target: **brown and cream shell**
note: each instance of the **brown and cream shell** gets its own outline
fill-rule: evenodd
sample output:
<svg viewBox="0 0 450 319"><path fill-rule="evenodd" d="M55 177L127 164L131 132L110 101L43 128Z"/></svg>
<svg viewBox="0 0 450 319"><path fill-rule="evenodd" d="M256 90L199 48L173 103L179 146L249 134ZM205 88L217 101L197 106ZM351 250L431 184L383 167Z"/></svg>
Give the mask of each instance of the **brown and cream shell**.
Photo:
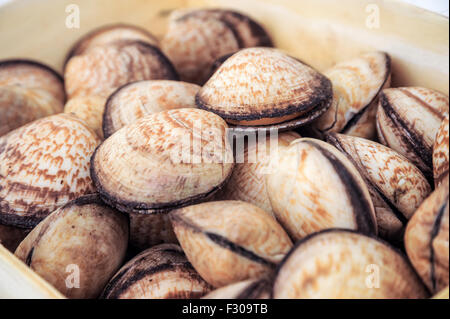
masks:
<svg viewBox="0 0 450 319"><path fill-rule="evenodd" d="M81 96L70 99L66 104L64 108L64 113L70 113L85 121L88 126L95 131L96 134L103 140L103 131L102 126L104 109L106 99L98 96Z"/></svg>
<svg viewBox="0 0 450 319"><path fill-rule="evenodd" d="M330 109L315 122L312 126L322 134L329 132L334 132L357 136L372 139L376 137L376 114L378 102L378 94L382 88L386 88L390 86L391 64L391 60L388 54L376 51L363 54L360 56L347 61L341 62L323 73L331 80L333 88L333 101Z"/></svg>
<svg viewBox="0 0 450 319"><path fill-rule="evenodd" d="M96 46L81 55L72 57L68 62L66 66L64 75L66 92L69 98L77 96L98 96L106 98L118 88L121 86L131 82L142 80L162 79L177 80L178 76L174 68L168 58L156 47L143 41L123 40L100 46Z"/></svg>
<svg viewBox="0 0 450 319"><path fill-rule="evenodd" d="M89 160L100 140L92 130L81 120L71 115L62 113L37 120L0 137L0 223L7 225L29 228L33 227L55 209L82 195L95 192L94 186L91 180L89 170Z"/></svg>
<svg viewBox="0 0 450 319"><path fill-rule="evenodd" d="M127 216L112 209L104 204L97 195L93 194L80 197L55 211L33 229L16 250L15 255L67 297L72 298L94 298L98 296L108 281L118 269L123 261L127 247L129 231Z"/></svg>
<svg viewBox="0 0 450 319"><path fill-rule="evenodd" d="M342 134L328 133L327 140L347 156L357 169L365 180L374 203L379 233L381 237L394 242L402 242L404 226L431 191L431 187L424 176L418 168L403 156L381 144L365 139Z"/></svg>
<svg viewBox="0 0 450 319"><path fill-rule="evenodd" d="M217 288L250 278L259 278L271 273L292 246L291 240L282 228L270 214L255 206L241 201L219 201L204 203L186 207L172 211L170 215L176 236L188 259L197 271L208 283Z"/></svg>
<svg viewBox="0 0 450 319"><path fill-rule="evenodd" d="M448 96L436 91L429 89L417 87L404 87L400 88L383 89L380 95L380 99L377 115L377 128L379 140L385 145L393 149L406 157L414 163L418 168L422 170L427 178L431 181L433 176L432 165L432 152L437 132L441 123L444 118L444 114L449 112L449 103Z"/></svg>
<svg viewBox="0 0 450 319"><path fill-rule="evenodd" d="M269 279L264 278L262 279L252 279L246 280L228 285L214 290L207 294L201 299L269 299L271 294L272 287L271 283Z"/></svg>
<svg viewBox="0 0 450 319"><path fill-rule="evenodd" d="M120 88L109 97L106 103L103 118L103 129L105 137L108 137L122 127L135 122L137 120L147 115L167 110L181 108L195 108L195 95L201 87L194 84L180 81L160 80L150 80L148 81L140 81L128 84Z"/></svg>
<svg viewBox="0 0 450 319"><path fill-rule="evenodd" d="M104 141L97 149L91 159L91 176L98 191L107 203L124 212L146 212L154 210L165 211L204 199L214 194L224 183L230 175L233 167L233 158L232 151L227 139L227 125L220 117L212 113L192 108L183 108L156 113L143 118L123 128Z"/></svg>
<svg viewBox="0 0 450 319"><path fill-rule="evenodd" d="M332 88L331 83L327 78L308 66L278 50L270 48L250 48L238 51L224 62L197 94L196 101L198 107L215 113L230 123L242 126L264 126L272 128L276 124L280 125L279 129L288 129L283 124L294 122L293 127L308 123L319 116L329 108L332 98Z"/></svg>
<svg viewBox="0 0 450 319"><path fill-rule="evenodd" d="M449 180L447 176L442 183L422 204L408 223L405 235L405 248L411 262L422 279L431 292L436 293L449 285Z"/></svg>
<svg viewBox="0 0 450 319"><path fill-rule="evenodd" d="M279 265L273 288L273 298L280 299L386 299L426 298L428 294L426 289L404 255L380 240L353 231L338 229L331 229L316 233L300 241L296 245Z"/></svg>
<svg viewBox="0 0 450 319"><path fill-rule="evenodd" d="M433 148L433 175L436 188L438 186L439 186L443 179L448 175L449 171L449 115L450 114L446 113L442 122L438 130Z"/></svg>
<svg viewBox="0 0 450 319"><path fill-rule="evenodd" d="M293 239L298 240L310 234L329 228L344 228L357 230L366 234L377 234L377 224L374 209L368 188L358 171L348 158L331 145L319 140L308 138L302 138L294 141L286 148L279 151L276 161L271 160L271 173L267 175L267 189L274 214L277 219Z"/></svg>
<svg viewBox="0 0 450 319"><path fill-rule="evenodd" d="M162 244L143 251L125 264L110 281L105 288L102 294L102 298L111 299L187 299L198 298L209 292L211 288L197 273L188 261L182 250L178 245L170 244Z"/></svg>

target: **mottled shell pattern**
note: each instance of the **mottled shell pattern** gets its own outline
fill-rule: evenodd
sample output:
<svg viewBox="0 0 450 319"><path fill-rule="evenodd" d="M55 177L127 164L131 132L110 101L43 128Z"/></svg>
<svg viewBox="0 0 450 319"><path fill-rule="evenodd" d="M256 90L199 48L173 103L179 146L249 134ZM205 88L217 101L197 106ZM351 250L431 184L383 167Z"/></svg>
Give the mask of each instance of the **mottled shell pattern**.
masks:
<svg viewBox="0 0 450 319"><path fill-rule="evenodd" d="M178 245L170 244L161 244L153 247L142 252L126 263L109 282L102 293L102 298L111 299L187 299L198 298L209 292L211 288L197 273L188 261L182 250Z"/></svg>
<svg viewBox="0 0 450 319"><path fill-rule="evenodd" d="M25 124L40 118L54 114L62 111L65 98L63 83L61 76L49 67L34 61L26 60L5 60L0 62L0 136L5 134Z"/></svg>
<svg viewBox="0 0 450 319"><path fill-rule="evenodd" d="M444 114L449 112L449 103L448 96L436 91L429 89L417 87L403 87L399 88L384 89L380 94L379 105L377 115L377 128L379 140L385 145L393 149L406 157L422 170L427 177L431 181L433 176L432 165L432 155L433 147L437 132L441 123L444 118Z"/></svg>
<svg viewBox="0 0 450 319"><path fill-rule="evenodd" d="M66 91L69 98L77 96L98 96L106 98L118 88L121 86L134 81L145 80L160 79L177 80L178 76L171 63L158 48L142 41L123 40L100 46L96 46L81 55L75 56L70 59L66 65L64 77Z"/></svg>
<svg viewBox="0 0 450 319"><path fill-rule="evenodd" d="M266 177L267 189L272 207L276 217L293 239L297 240L315 232L329 228L342 228L353 229L368 234L377 234L377 226L375 212L367 186L357 170L348 158L331 145L319 140L308 138L302 138L292 142L290 146L280 151L275 162L271 160L272 170Z"/></svg>
<svg viewBox="0 0 450 319"><path fill-rule="evenodd" d="M144 212L155 209L167 210L207 198L220 188L230 175L233 167L233 154L227 138L227 125L219 116L202 110L190 108L183 108L156 113L143 118L119 130L101 144L92 157L91 164L91 175L98 191L107 203L125 212Z"/></svg>
<svg viewBox="0 0 450 319"><path fill-rule="evenodd" d="M96 298L100 293L108 281L120 266L124 259L128 241L129 230L127 217L105 205L97 195L93 194L80 197L55 211L31 231L16 250L15 255L68 298Z"/></svg>
<svg viewBox="0 0 450 319"><path fill-rule="evenodd" d="M376 136L376 121L377 97L382 88L386 88L390 86L391 63L390 57L386 53L377 51L363 54L360 56L350 60L341 62L323 73L331 80L333 88L333 101L330 109L312 125L321 133L332 132L342 133L371 139Z"/></svg>
<svg viewBox="0 0 450 319"><path fill-rule="evenodd" d="M404 255L380 240L351 231L338 229L332 229L316 233L298 242L294 248L279 265L273 289L273 297L277 299L326 299L330 298L347 299L366 299L425 298L429 295L426 289Z"/></svg>
<svg viewBox="0 0 450 319"><path fill-rule="evenodd" d="M300 117L305 117L311 120L318 116L317 111L319 110L323 112L331 105L332 93L331 83L327 78L308 66L299 61L276 49L268 48L250 48L238 51L224 62L197 94L196 101L198 107L216 113L232 124L247 125L267 125L280 123Z"/></svg>
<svg viewBox="0 0 450 319"><path fill-rule="evenodd" d="M449 171L449 115L450 114L446 113L442 122L438 130L433 148L433 175L436 188L438 186L439 186L443 179L448 175Z"/></svg>
<svg viewBox="0 0 450 319"><path fill-rule="evenodd" d="M327 135L327 140L348 157L359 171L361 175L365 180L371 195L375 208L380 236L388 240L400 242L403 238L403 228L419 206L431 191L431 187L424 176L419 169L403 156L385 146L375 142L365 139L342 134L331 133Z"/></svg>
<svg viewBox="0 0 450 319"><path fill-rule="evenodd" d="M100 141L94 132L81 120L71 115L63 113L40 119L17 129L0 138L0 222L3 224L29 228L33 227L55 209L82 195L95 192L95 189L90 177L89 166L89 161L93 152Z"/></svg>
<svg viewBox="0 0 450 319"><path fill-rule="evenodd" d="M108 137L124 126L133 123L137 120L147 115L167 110L181 108L195 108L195 95L200 88L198 85L180 81L160 80L150 80L148 81L140 81L131 83L120 88L109 97L105 106L105 111L103 117L103 129L105 137Z"/></svg>
<svg viewBox="0 0 450 319"><path fill-rule="evenodd" d="M235 52L242 48L257 46L273 46L270 38L262 26L250 18L235 11L214 9L207 10L196 10L185 13L173 14L169 22L168 30L161 43L162 50L173 62L183 81L196 83L201 85L207 80L210 75L210 70L213 63L216 59L224 55Z"/></svg>
<svg viewBox="0 0 450 319"><path fill-rule="evenodd" d="M408 223L405 235L405 245L406 251L412 264L426 285L432 293L436 293L449 285L449 180L447 176L442 183L422 204Z"/></svg>
<svg viewBox="0 0 450 319"><path fill-rule="evenodd" d="M262 278L264 279L252 279L246 280L228 285L214 290L201 298L203 299L269 299L270 297L272 286L270 280Z"/></svg>
<svg viewBox="0 0 450 319"><path fill-rule="evenodd" d="M69 100L64 107L64 113L70 113L85 121L88 126L103 140L103 131L102 127L103 115L105 104L105 99L101 97L97 96L79 96L81 97L76 97Z"/></svg>
<svg viewBox="0 0 450 319"><path fill-rule="evenodd" d="M272 136L267 134L250 141L244 145L241 156L236 156L235 165L231 177L224 187L214 198L218 200L239 200L247 202L257 206L269 213L273 214L266 186L266 175L271 171L270 162L270 154L290 145L291 142L301 137L296 132L288 131ZM259 139L266 142L263 144Z"/></svg>
<svg viewBox="0 0 450 319"><path fill-rule="evenodd" d="M241 201L218 201L193 205L172 211L170 215L176 236L188 259L201 276L210 284L217 288L250 278L259 278L271 273L284 256L292 247L291 240L283 229L270 214L255 206Z"/></svg>

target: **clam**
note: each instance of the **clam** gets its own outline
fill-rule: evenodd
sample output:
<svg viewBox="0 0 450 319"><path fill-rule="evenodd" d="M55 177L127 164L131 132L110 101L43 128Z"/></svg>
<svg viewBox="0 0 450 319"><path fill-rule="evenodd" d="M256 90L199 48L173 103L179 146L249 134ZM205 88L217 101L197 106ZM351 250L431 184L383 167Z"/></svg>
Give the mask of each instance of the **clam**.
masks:
<svg viewBox="0 0 450 319"><path fill-rule="evenodd" d="M439 187L425 200L412 217L407 226L405 234L405 248L411 262L422 279L431 292L436 293L443 289L449 285L449 180L447 176Z"/></svg>
<svg viewBox="0 0 450 319"><path fill-rule="evenodd" d="M220 117L212 113L192 108L183 108L156 113L143 118L119 130L103 142L97 149L91 159L91 175L95 185L104 200L113 207L125 212L143 213L155 211L163 212L207 198L222 186L231 173L233 165L233 154L226 135L227 124Z"/></svg>
<svg viewBox="0 0 450 319"><path fill-rule="evenodd" d="M95 193L77 198L52 213L29 233L16 250L15 255L67 297L72 298L94 298L98 296L108 281L120 266L125 256L128 239L128 221L126 216L105 205Z"/></svg>
<svg viewBox="0 0 450 319"><path fill-rule="evenodd" d="M128 262L120 269L107 285L102 294L102 298L113 299L185 299L198 298L209 292L210 287L197 273L188 261L182 250L178 245L170 244L162 244L143 251Z"/></svg>
<svg viewBox="0 0 450 319"><path fill-rule="evenodd" d="M85 121L88 126L103 140L103 135L102 122L105 105L105 99L101 97L95 96L81 96L70 99L66 104L64 108L64 113L70 113Z"/></svg>
<svg viewBox="0 0 450 319"><path fill-rule="evenodd" d="M188 259L197 271L208 283L217 288L247 279L263 277L271 273L292 246L291 240L282 228L269 213L253 205L239 201L217 201L193 205L172 211L170 215L176 236Z"/></svg>
<svg viewBox="0 0 450 319"><path fill-rule="evenodd" d="M353 59L339 63L323 73L331 80L333 88L333 101L330 109L315 122L312 126L321 134L332 132L340 133L372 139L376 136L376 114L378 99L378 95L381 89L389 87L390 83L391 67L391 60L388 54L376 51L363 54Z"/></svg>
<svg viewBox="0 0 450 319"><path fill-rule="evenodd" d="M231 284L227 286L222 287L212 291L206 295L201 298L204 299L269 299L272 287L270 281L264 278L262 279L251 279Z"/></svg>
<svg viewBox="0 0 450 319"><path fill-rule="evenodd" d="M352 231L340 229L329 229L311 235L298 242L291 251L279 265L273 288L273 297L277 299L332 299L363 299L424 298L429 294L426 289L404 255L392 247L380 240Z"/></svg>
<svg viewBox="0 0 450 319"><path fill-rule="evenodd" d="M141 81L128 84L120 88L108 98L105 108L103 123L104 137L108 137L116 131L126 125L133 123L144 116L162 111L179 108L191 108L195 107L195 95L201 87L194 84L179 81L159 80L151 80L147 81Z"/></svg>
<svg viewBox="0 0 450 319"><path fill-rule="evenodd" d="M375 213L368 188L358 171L348 158L331 145L319 140L308 138L303 138L293 141L288 148L280 150L275 159L271 160L272 170L267 176L266 185L273 211L277 219L295 241L318 231L329 228L344 228L357 230L366 234L377 234L377 226Z"/></svg>
<svg viewBox="0 0 450 319"><path fill-rule="evenodd" d="M0 137L0 223L7 225L28 228L34 227L45 217L55 209L82 195L96 192L89 173L89 160L95 148L100 141L94 132L81 120L69 114L58 114L37 120Z"/></svg>
<svg viewBox="0 0 450 319"><path fill-rule="evenodd" d="M215 197L218 200L241 200L257 206L269 213L273 214L271 205L266 187L266 176L270 171L271 168L269 164L270 154L288 146L291 142L300 137L297 133L289 131L281 133L276 136L264 136L260 139L264 142L252 140L247 143L243 150L242 158L237 159L231 177L224 187Z"/></svg>
<svg viewBox="0 0 450 319"><path fill-rule="evenodd" d="M228 122L232 124L248 128L255 127L276 128L284 130L306 124L318 117L329 108L332 98L332 88L331 83L327 78L308 66L276 49L268 48L250 48L239 51L225 61L196 95L196 102L198 107L218 114Z"/></svg>
<svg viewBox="0 0 450 319"><path fill-rule="evenodd" d="M96 46L81 55L72 57L67 63L64 74L66 91L69 98L77 96L87 96L92 95L106 98L118 88L123 85L135 81L143 80L160 79L177 80L178 76L170 61L166 57L158 48L145 42L130 40L123 40L100 46Z"/></svg>
<svg viewBox="0 0 450 319"><path fill-rule="evenodd" d="M2 245L9 250L13 252L24 238L25 238L29 231L28 230L12 226L9 226L0 224L0 244Z"/></svg>
<svg viewBox="0 0 450 319"><path fill-rule="evenodd" d="M34 120L57 113L62 112L65 96L63 82L61 76L48 66L29 60L6 60L0 62L0 135L4 134Z"/></svg>
<svg viewBox="0 0 450 319"><path fill-rule="evenodd" d="M436 187L439 186L444 177L448 175L449 169L449 115L450 114L446 113L444 119L441 124L438 130L433 148L433 152L432 156L433 162L433 174Z"/></svg>
<svg viewBox="0 0 450 319"><path fill-rule="evenodd" d="M432 168L432 150L436 135L445 113L449 113L449 101L447 96L439 92L429 89L417 87L405 87L401 88L384 89L380 94L380 100L377 115L377 128L379 140L385 145L393 149L406 157L424 172L425 176L431 180L433 175Z"/></svg>
<svg viewBox="0 0 450 319"><path fill-rule="evenodd" d="M123 24L111 24L113 25L108 25L95 29L82 37L72 48L67 55L65 63L74 56L81 55L93 47L106 45L117 41L126 40L134 40L148 43L154 46L158 46L158 39L146 30L133 25Z"/></svg>
<svg viewBox="0 0 450 319"><path fill-rule="evenodd" d="M327 135L327 140L349 158L366 182L374 204L380 236L391 241L400 242L403 238L404 227L419 206L431 191L431 187L419 169L403 156L383 145L366 139L341 134L331 133Z"/></svg>

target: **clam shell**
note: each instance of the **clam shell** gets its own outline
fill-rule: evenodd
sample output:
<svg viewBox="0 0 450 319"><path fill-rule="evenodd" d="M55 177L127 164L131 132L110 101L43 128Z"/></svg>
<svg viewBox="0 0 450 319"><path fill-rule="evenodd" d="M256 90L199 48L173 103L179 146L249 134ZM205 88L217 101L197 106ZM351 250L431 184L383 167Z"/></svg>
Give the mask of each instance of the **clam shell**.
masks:
<svg viewBox="0 0 450 319"><path fill-rule="evenodd" d="M378 227L381 237L394 241L401 241L403 234L403 228L419 206L431 192L431 188L421 171L408 160L406 158L385 146L365 139L342 134L330 133L326 139L349 158L365 180L371 194L372 200L375 206Z"/></svg>
<svg viewBox="0 0 450 319"><path fill-rule="evenodd" d="M339 63L323 73L332 81L333 91L333 102L329 110L314 123L314 127L321 133L334 132L358 136L370 139L376 137L376 114L377 98L380 91L383 88L389 87L390 83L391 65L391 60L388 54L376 51L367 53L353 59Z"/></svg>
<svg viewBox="0 0 450 319"><path fill-rule="evenodd" d="M255 206L241 201L219 201L199 204L172 211L170 215L175 233L188 259L200 275L214 287L220 287L251 278L258 278L271 273L275 266L292 247L291 241L286 233L270 214Z"/></svg>
<svg viewBox="0 0 450 319"><path fill-rule="evenodd" d="M431 292L436 293L443 289L449 285L449 182L447 176L441 184L421 205L408 223L405 235L405 248L411 262L420 276Z"/></svg>
<svg viewBox="0 0 450 319"><path fill-rule="evenodd" d="M13 60L6 60L0 61L0 86L5 86L3 85L11 86L13 85L31 89L38 89L46 91L53 96L56 101L61 105L61 109L65 101L65 95L63 79L60 74L48 66L38 62L30 60L25 60L15 59Z"/></svg>
<svg viewBox="0 0 450 319"><path fill-rule="evenodd" d="M93 194L80 197L73 201L68 203L51 214L35 228L28 235L16 250L15 255L67 297L72 298L93 298L97 297L105 285L120 266L125 256L129 233L127 217L104 204L97 195Z"/></svg>
<svg viewBox="0 0 450 319"><path fill-rule="evenodd" d="M179 81L159 80L141 81L128 84L122 87L112 94L107 101L104 114L103 127L105 137L108 137L124 126L133 123L137 120L147 115L167 110L181 108L191 108L195 107L195 95L200 88L198 85Z"/></svg>
<svg viewBox="0 0 450 319"><path fill-rule="evenodd" d="M354 229L367 234L377 234L377 226L375 213L368 188L357 170L348 158L329 144L312 138L302 138L295 141L288 147L279 151L279 154L275 160L271 159L272 171L267 176L266 185L272 207L276 217L293 239L298 240L312 233L329 228L341 228Z"/></svg>
<svg viewBox="0 0 450 319"><path fill-rule="evenodd" d="M427 298L427 291L405 257L396 250L380 240L347 230L337 229L332 229L316 233L298 242L278 267L273 289L273 297L277 299L303 299L330 298L347 299L384 298L388 299L397 298Z"/></svg>
<svg viewBox="0 0 450 319"><path fill-rule="evenodd" d="M158 46L158 39L146 30L134 25L122 24L114 24L112 25L108 25L95 29L82 37L71 49L66 57L65 64L67 64L68 60L74 56L83 54L91 48L98 46L103 46L121 40L134 40L148 43L154 46Z"/></svg>
<svg viewBox="0 0 450 319"><path fill-rule="evenodd" d="M102 293L102 297L108 299L188 299L201 297L209 291L210 287L197 273L188 261L182 250L178 245L170 244L162 244L143 251L123 266L110 281Z"/></svg>
<svg viewBox="0 0 450 319"><path fill-rule="evenodd" d="M266 279L250 279L225 286L221 288L214 290L206 295L201 298L203 299L269 299L270 297L272 287L270 281Z"/></svg>
<svg viewBox="0 0 450 319"><path fill-rule="evenodd" d="M444 118L438 130L433 148L433 174L436 187L439 186L444 177L448 175L449 169L449 114L447 113Z"/></svg>
<svg viewBox="0 0 450 319"><path fill-rule="evenodd" d="M102 126L103 120L103 116L105 105L105 99L101 97L95 96L81 96L70 99L66 104L64 108L64 113L70 113L85 121L88 126L103 140L103 131Z"/></svg>
<svg viewBox="0 0 450 319"><path fill-rule="evenodd" d="M261 141L256 139L247 143L243 150L242 158L237 159L231 177L222 190L215 196L217 200L239 200L247 202L259 207L273 215L272 208L267 191L266 184L266 176L270 171L270 154L288 146L294 140L301 136L294 132L285 132L275 136L268 135L260 139L266 143L261 143Z"/></svg>
<svg viewBox="0 0 450 319"><path fill-rule="evenodd" d="M224 62L197 94L196 101L198 107L216 113L229 122L233 124L248 126L270 125L280 123L299 118L311 120L312 114L316 114L318 110L324 110L330 106L332 95L331 81L313 69L276 49L266 48L250 48L238 51Z"/></svg>
<svg viewBox="0 0 450 319"><path fill-rule="evenodd" d="M0 136L5 134L21 126L40 118L61 112L63 108L62 104L50 93L43 89L35 89L23 87L16 85L6 85L0 87Z"/></svg>
<svg viewBox="0 0 450 319"><path fill-rule="evenodd" d="M173 63L180 76L181 80L198 84L202 84L207 80L212 63L218 58L228 53L234 52L239 49L239 43L231 26L225 22L211 17L199 17L187 15L173 21L169 23L168 30L161 43L161 47L163 51Z"/></svg>
<svg viewBox="0 0 450 319"><path fill-rule="evenodd" d="M97 149L91 159L91 175L95 184L103 199L111 205L125 212L145 212L153 209L162 211L201 200L211 195L222 186L231 173L233 165L232 151L226 136L227 125L222 119L213 113L191 108L183 108L152 114L123 128L104 141Z"/></svg>
<svg viewBox="0 0 450 319"><path fill-rule="evenodd" d="M0 223L27 228L33 227L51 212L71 200L88 193L93 193L95 189L89 175L89 160L95 148L100 141L94 132L85 125L83 121L69 114L59 114L37 120L0 137Z"/></svg>
<svg viewBox="0 0 450 319"><path fill-rule="evenodd" d="M379 140L385 145L393 149L406 157L422 170L429 180L432 180L432 150L436 135L445 113L449 113L449 101L446 95L430 89L415 87L404 87L400 88L384 89L380 94L380 100L377 115L377 128Z"/></svg>
<svg viewBox="0 0 450 319"><path fill-rule="evenodd" d="M27 235L29 231L25 229L18 228L18 227L2 225L0 223L0 244L2 245L9 250L9 251L14 252L17 247L20 243Z"/></svg>
<svg viewBox="0 0 450 319"><path fill-rule="evenodd" d="M75 56L69 60L66 66L64 75L66 91L69 98L77 96L98 96L106 98L118 88L123 85L132 82L142 80L162 79L175 80L179 79L171 63L161 51L156 47L145 42L124 40L101 46L96 46L89 50L84 55Z"/></svg>

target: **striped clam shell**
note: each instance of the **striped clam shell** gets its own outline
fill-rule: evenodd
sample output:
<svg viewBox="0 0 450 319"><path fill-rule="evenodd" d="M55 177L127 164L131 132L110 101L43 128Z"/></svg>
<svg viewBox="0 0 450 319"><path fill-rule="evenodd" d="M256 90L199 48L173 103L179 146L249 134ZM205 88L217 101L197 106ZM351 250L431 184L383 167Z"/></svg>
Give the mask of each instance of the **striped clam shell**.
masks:
<svg viewBox="0 0 450 319"><path fill-rule="evenodd" d="M212 63L219 57L228 53L234 52L239 49L239 43L231 26L225 22L213 17L199 17L188 15L169 22L168 30L161 43L161 47L163 51L173 63L180 76L183 81L196 83L202 85L207 79Z"/></svg>
<svg viewBox="0 0 450 319"><path fill-rule="evenodd" d="M376 51L363 54L353 59L339 63L323 73L331 80L333 88L333 103L329 110L316 121L313 125L320 133L335 132L372 139L376 136L376 114L378 98L378 94L382 88L389 87L390 83L391 67L391 59L386 53Z"/></svg>
<svg viewBox="0 0 450 319"><path fill-rule="evenodd" d="M449 113L449 103L448 96L433 90L419 87L404 87L402 88L384 89L380 94L380 100L377 115L377 128L379 140L385 145L393 149L406 157L422 170L429 180L432 181L432 151L436 135L445 113Z"/></svg>
<svg viewBox="0 0 450 319"><path fill-rule="evenodd" d="M89 173L89 160L100 140L92 130L87 127L83 121L71 115L62 113L37 120L0 137L0 223L27 228L33 227L51 212L69 201L82 195L96 192Z"/></svg>
<svg viewBox="0 0 450 319"><path fill-rule="evenodd" d="M143 80L160 79L177 80L178 76L172 64L158 48L145 42L130 40L123 40L101 46L97 46L89 50L81 55L72 57L68 62L66 66L64 75L66 92L69 98L77 96L87 96L92 95L106 98L118 88L123 85L135 81Z"/></svg>
<svg viewBox="0 0 450 319"><path fill-rule="evenodd" d="M450 114L446 113L444 119L441 124L438 130L433 148L433 174L436 187L439 186L443 179L448 175L449 169L449 115Z"/></svg>
<svg viewBox="0 0 450 319"><path fill-rule="evenodd" d="M64 108L64 113L70 113L81 119L102 139L103 139L103 131L102 127L103 115L105 104L105 99L101 97L97 96L81 96L70 99L65 105Z"/></svg>
<svg viewBox="0 0 450 319"><path fill-rule="evenodd" d="M421 205L408 223L405 235L405 248L411 262L420 276L431 292L436 293L443 289L449 285L449 180L447 176L442 183Z"/></svg>
<svg viewBox="0 0 450 319"><path fill-rule="evenodd" d="M200 88L198 85L179 81L161 80L150 80L146 81L140 81L128 84L120 88L109 97L105 106L105 111L103 117L103 130L106 138L124 126L133 123L137 120L147 115L167 110L181 108L195 108L195 95Z"/></svg>
<svg viewBox="0 0 450 319"><path fill-rule="evenodd" d="M9 250L9 251L14 252L17 247L20 243L26 236L28 234L29 230L16 227L12 226L9 226L0 224L0 244L2 245Z"/></svg>
<svg viewBox="0 0 450 319"><path fill-rule="evenodd" d="M230 175L233 165L232 151L226 135L227 125L221 118L212 113L192 108L183 108L156 113L143 118L123 128L104 141L97 149L91 159L91 175L95 185L104 200L109 204L124 212L145 213L154 210L165 211L206 198L218 190Z"/></svg>
<svg viewBox="0 0 450 319"><path fill-rule="evenodd" d="M275 266L292 247L291 241L286 233L270 214L255 206L241 201L217 201L199 204L182 208L171 212L170 216L175 233L188 259L197 271L208 283L217 288L250 278L259 278L271 273Z"/></svg>
<svg viewBox="0 0 450 319"><path fill-rule="evenodd" d="M348 158L331 145L319 140L308 138L302 138L292 142L290 146L280 151L275 161L271 159L272 169L266 180L269 197L273 210L277 219L292 237L297 240L315 232L329 228L341 228L354 229L367 234L377 234L377 226L375 213L368 188L357 170Z"/></svg>
<svg viewBox="0 0 450 319"><path fill-rule="evenodd" d="M273 297L277 299L363 299L426 298L428 294L424 286L404 255L380 240L352 231L340 229L331 229L316 233L300 241L296 245L279 265L273 289Z"/></svg>
<svg viewBox="0 0 450 319"><path fill-rule="evenodd" d="M330 106L332 98L332 90L331 83L327 78L308 66L278 50L270 48L247 48L239 51L226 60L213 75L197 94L196 101L198 107L216 113L230 123L245 126L268 126L294 120L302 119L304 124L316 118Z"/></svg>
<svg viewBox="0 0 450 319"><path fill-rule="evenodd" d="M419 169L403 156L383 145L366 139L341 134L331 133L327 136L327 140L348 157L352 162L365 180L371 195L375 208L380 236L394 242L400 242L403 238L404 226L431 191L431 187Z"/></svg>
<svg viewBox="0 0 450 319"><path fill-rule="evenodd" d="M214 198L218 200L239 200L244 201L259 207L267 212L273 214L266 186L266 176L270 171L270 154L288 146L291 142L300 137L297 133L290 131L281 133L276 136L258 136L258 142L256 139L248 142L243 148L241 156L236 155L235 166L230 178L224 187ZM266 142L263 144L259 139Z"/></svg>
<svg viewBox="0 0 450 319"><path fill-rule="evenodd" d="M81 55L90 49L97 46L103 46L117 41L126 40L133 40L146 42L154 46L158 46L158 39L146 30L133 25L123 24L111 24L113 25L108 25L97 28L80 38L68 53L65 61L65 65L73 56Z"/></svg>
<svg viewBox="0 0 450 319"><path fill-rule="evenodd" d="M102 298L111 299L186 299L199 298L208 292L211 288L197 273L188 261L182 250L178 245L170 244L162 244L143 251L125 264L110 281L105 288L102 294Z"/></svg>
<svg viewBox="0 0 450 319"><path fill-rule="evenodd" d="M271 282L267 279L249 279L222 287L212 291L206 295L201 298L203 299L269 299L271 291Z"/></svg>
<svg viewBox="0 0 450 319"><path fill-rule="evenodd" d="M120 266L125 256L129 234L127 217L105 205L96 194L92 194L80 197L55 211L31 231L16 250L15 255L67 297L72 298L94 298L98 296L108 281Z"/></svg>

